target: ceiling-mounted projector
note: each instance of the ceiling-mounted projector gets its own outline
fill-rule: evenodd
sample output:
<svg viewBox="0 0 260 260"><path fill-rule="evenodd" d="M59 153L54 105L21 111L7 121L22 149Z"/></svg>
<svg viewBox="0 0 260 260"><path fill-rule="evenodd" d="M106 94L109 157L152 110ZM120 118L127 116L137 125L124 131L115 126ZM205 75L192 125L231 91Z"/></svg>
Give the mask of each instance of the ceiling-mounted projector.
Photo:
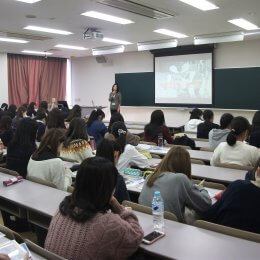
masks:
<svg viewBox="0 0 260 260"><path fill-rule="evenodd" d="M84 41L86 39L103 39L103 33L101 33L98 29L94 28L89 28L83 33L83 37Z"/></svg>

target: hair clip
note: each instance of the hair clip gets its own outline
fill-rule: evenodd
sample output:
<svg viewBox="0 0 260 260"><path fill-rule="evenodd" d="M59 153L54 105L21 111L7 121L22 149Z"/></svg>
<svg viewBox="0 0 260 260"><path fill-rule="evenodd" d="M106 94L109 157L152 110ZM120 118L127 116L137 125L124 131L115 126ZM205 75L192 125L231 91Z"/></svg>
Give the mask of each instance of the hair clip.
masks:
<svg viewBox="0 0 260 260"><path fill-rule="evenodd" d="M121 135L119 134L124 134L125 136L126 133L127 132L121 129L118 129L118 134Z"/></svg>

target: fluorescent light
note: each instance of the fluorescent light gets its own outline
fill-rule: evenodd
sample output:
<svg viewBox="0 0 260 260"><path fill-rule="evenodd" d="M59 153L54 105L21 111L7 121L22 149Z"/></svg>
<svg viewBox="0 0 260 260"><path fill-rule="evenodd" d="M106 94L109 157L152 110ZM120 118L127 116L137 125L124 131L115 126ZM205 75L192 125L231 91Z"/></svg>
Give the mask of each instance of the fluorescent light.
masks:
<svg viewBox="0 0 260 260"><path fill-rule="evenodd" d="M126 45L132 44L132 43L127 41L115 39L106 37L105 36L102 40L102 41L107 42L119 44Z"/></svg>
<svg viewBox="0 0 260 260"><path fill-rule="evenodd" d="M217 43L230 42L239 41L243 41L244 39L244 33L240 32L242 33L238 33L228 34L210 35L200 36L194 37L194 45L208 44Z"/></svg>
<svg viewBox="0 0 260 260"><path fill-rule="evenodd" d="M99 12L93 11L87 11L87 12L80 14L82 15L94 18L111 22L121 24L129 24L134 23L133 21L126 19L110 15Z"/></svg>
<svg viewBox="0 0 260 260"><path fill-rule="evenodd" d="M106 47L100 48L96 48L92 49L92 55L94 56L101 55L112 54L119 53L123 53L125 49L125 46L121 45L122 46Z"/></svg>
<svg viewBox="0 0 260 260"><path fill-rule="evenodd" d="M42 0L15 0L17 1L31 4L41 1Z"/></svg>
<svg viewBox="0 0 260 260"><path fill-rule="evenodd" d="M213 10L214 9L218 9L219 7L212 3L208 1L204 0L178 0L180 1L187 4L199 9L203 11Z"/></svg>
<svg viewBox="0 0 260 260"><path fill-rule="evenodd" d="M77 46L67 45L61 44L57 44L59 45L55 45L55 47L60 48L70 49L77 50L88 50L88 48Z"/></svg>
<svg viewBox="0 0 260 260"><path fill-rule="evenodd" d="M73 33L67 31L55 29L48 28L36 26L27 26L25 27L24 28L24 29L36 31L51 33L56 34L69 35Z"/></svg>
<svg viewBox="0 0 260 260"><path fill-rule="evenodd" d="M187 35L180 33L176 32L166 29L156 29L158 30L154 30L154 32L162 34L173 37L178 38L184 38L188 37Z"/></svg>
<svg viewBox="0 0 260 260"><path fill-rule="evenodd" d="M32 54L47 55L52 55L53 53L48 52L36 51L28 50L24 50L20 52L25 53Z"/></svg>
<svg viewBox="0 0 260 260"><path fill-rule="evenodd" d="M246 30L254 30L259 29L258 26L242 18L238 18L240 19L235 19L227 21L233 24Z"/></svg>
<svg viewBox="0 0 260 260"><path fill-rule="evenodd" d="M0 37L0 41L4 42L17 43L28 43L28 41L24 40L17 39L4 37Z"/></svg>
<svg viewBox="0 0 260 260"><path fill-rule="evenodd" d="M178 40L168 40L166 41L155 41L147 42L137 43L138 52L139 51L143 51L157 49L172 48L177 47L178 42L176 41Z"/></svg>

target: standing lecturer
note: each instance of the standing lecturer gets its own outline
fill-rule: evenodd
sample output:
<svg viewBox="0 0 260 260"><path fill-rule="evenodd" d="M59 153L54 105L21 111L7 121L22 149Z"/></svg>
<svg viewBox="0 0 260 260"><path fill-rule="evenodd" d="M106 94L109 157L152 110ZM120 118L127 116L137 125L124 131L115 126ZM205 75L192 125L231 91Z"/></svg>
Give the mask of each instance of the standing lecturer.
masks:
<svg viewBox="0 0 260 260"><path fill-rule="evenodd" d="M111 115L116 112L120 112L121 98L121 93L119 91L119 86L116 84L115 83L112 87L112 91L109 96L110 106Z"/></svg>

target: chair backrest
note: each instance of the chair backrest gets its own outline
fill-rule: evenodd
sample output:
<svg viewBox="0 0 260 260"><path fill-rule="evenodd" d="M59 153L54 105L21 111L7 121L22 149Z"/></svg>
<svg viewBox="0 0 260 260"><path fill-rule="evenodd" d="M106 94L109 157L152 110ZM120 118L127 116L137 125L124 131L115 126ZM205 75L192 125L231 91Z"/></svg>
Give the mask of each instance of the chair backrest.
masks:
<svg viewBox="0 0 260 260"><path fill-rule="evenodd" d="M227 235L229 235L235 237L252 241L259 243L260 243L260 234L258 234L251 232L246 231L233 228L205 221L201 220L197 220L196 222L195 220L194 226L209 230Z"/></svg>
<svg viewBox="0 0 260 260"><path fill-rule="evenodd" d="M29 249L30 250L37 254L45 259L52 260L64 260L66 259L53 253L37 245L31 241L26 239L25 242Z"/></svg>
<svg viewBox="0 0 260 260"><path fill-rule="evenodd" d="M192 164L196 164L205 165L204 161L196 159L192 159L191 157L191 162Z"/></svg>
<svg viewBox="0 0 260 260"><path fill-rule="evenodd" d="M0 167L0 172L3 173L8 174L13 176L17 176L15 177L19 176L19 173L15 171L7 169L7 168Z"/></svg>
<svg viewBox="0 0 260 260"><path fill-rule="evenodd" d="M142 141L138 142L141 144L145 144L155 146L157 146L157 144L153 142Z"/></svg>
<svg viewBox="0 0 260 260"><path fill-rule="evenodd" d="M20 245L20 243L24 243L24 239L17 233L6 227L7 226L0 225L0 232L1 232L6 235L7 238L11 240L16 240Z"/></svg>
<svg viewBox="0 0 260 260"><path fill-rule="evenodd" d="M201 147L200 149L201 151L205 151L214 152L214 149L209 147Z"/></svg>
<svg viewBox="0 0 260 260"><path fill-rule="evenodd" d="M250 171L254 169L254 167L250 166L243 166L235 164L217 163L216 162L215 166L220 167L226 168L237 169L241 170Z"/></svg>
<svg viewBox="0 0 260 260"><path fill-rule="evenodd" d="M181 147L187 150L191 150L191 147L190 146L182 145L168 144L166 144L165 147Z"/></svg>
<svg viewBox="0 0 260 260"><path fill-rule="evenodd" d="M210 182L206 182L206 180L203 184L204 187L211 188L215 189L224 190L226 189L225 185L218 183ZM199 180L196 180L192 179L192 181L194 184L198 184L202 181Z"/></svg>
<svg viewBox="0 0 260 260"><path fill-rule="evenodd" d="M124 200L122 203L123 206L130 207L134 210L140 212L147 214L152 215L152 208L129 201ZM166 211L164 211L164 218L170 220L174 221L178 221L176 215L173 213Z"/></svg>
<svg viewBox="0 0 260 260"><path fill-rule="evenodd" d="M40 184L54 188L57 188L56 185L51 182L47 181L37 177L33 176L27 176L27 180Z"/></svg>
<svg viewBox="0 0 260 260"><path fill-rule="evenodd" d="M74 191L74 187L70 186L67 187L67 192L72 193Z"/></svg>

